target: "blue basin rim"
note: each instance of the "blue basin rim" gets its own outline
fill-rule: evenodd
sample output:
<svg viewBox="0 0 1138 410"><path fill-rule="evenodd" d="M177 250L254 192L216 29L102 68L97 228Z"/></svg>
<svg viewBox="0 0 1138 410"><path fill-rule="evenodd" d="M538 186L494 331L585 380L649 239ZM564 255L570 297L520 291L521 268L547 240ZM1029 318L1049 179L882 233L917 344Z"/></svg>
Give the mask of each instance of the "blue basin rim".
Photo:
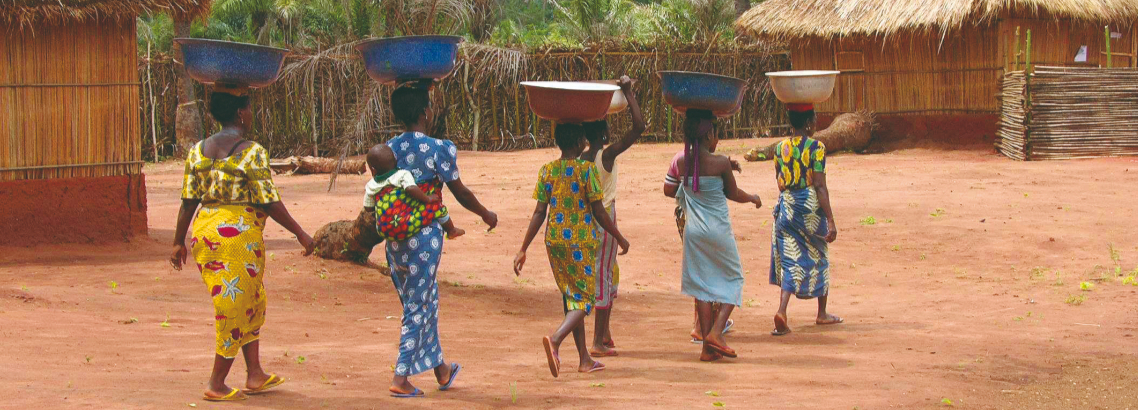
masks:
<svg viewBox="0 0 1138 410"><path fill-rule="evenodd" d="M218 83L234 86L256 88L266 86L276 81L282 69L285 57L289 54L289 50L260 45L209 39L191 38L177 38L173 40L183 47L184 64L191 77L205 84Z"/></svg>
<svg viewBox="0 0 1138 410"><path fill-rule="evenodd" d="M405 36L378 38L375 38L362 41L355 46L357 50L361 51L368 46L375 44L373 43L396 42L400 42L410 40L436 40L441 43L460 44L466 40L461 36L439 35L415 35L413 36Z"/></svg>

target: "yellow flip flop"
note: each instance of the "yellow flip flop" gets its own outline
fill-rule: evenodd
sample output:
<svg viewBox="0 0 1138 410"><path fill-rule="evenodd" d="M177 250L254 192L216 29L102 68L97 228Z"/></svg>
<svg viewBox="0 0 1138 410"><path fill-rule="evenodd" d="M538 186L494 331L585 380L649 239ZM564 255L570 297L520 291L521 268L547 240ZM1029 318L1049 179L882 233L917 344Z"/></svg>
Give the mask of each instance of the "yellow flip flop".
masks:
<svg viewBox="0 0 1138 410"><path fill-rule="evenodd" d="M222 397L212 397L207 395L203 395L203 400L207 401L216 402L239 401L246 400L247 396L242 394L241 390L236 388L232 388L232 390L226 395Z"/></svg>
<svg viewBox="0 0 1138 410"><path fill-rule="evenodd" d="M257 388L253 389L247 389L245 393L253 395L263 393L284 383L287 380L274 374L270 374L270 376L263 385Z"/></svg>

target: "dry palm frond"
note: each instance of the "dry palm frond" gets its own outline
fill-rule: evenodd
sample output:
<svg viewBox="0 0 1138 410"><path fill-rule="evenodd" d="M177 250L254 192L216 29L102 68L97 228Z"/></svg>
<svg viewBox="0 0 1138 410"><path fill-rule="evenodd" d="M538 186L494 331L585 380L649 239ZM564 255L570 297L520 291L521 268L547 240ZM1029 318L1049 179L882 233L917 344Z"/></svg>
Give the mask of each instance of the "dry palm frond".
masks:
<svg viewBox="0 0 1138 410"><path fill-rule="evenodd" d="M1132 21L1138 17L1138 0L856 0L767 0L751 9L736 21L736 27L741 32L786 39L812 36L831 38L855 35L890 36L903 31L935 32L941 34L995 19L1002 12L1010 10L1038 15L1046 13L1054 17L1096 22L1107 21Z"/></svg>
<svg viewBox="0 0 1138 410"><path fill-rule="evenodd" d="M469 0L383 0L382 5L384 14L388 23L396 28L404 35L455 34L468 23L476 11Z"/></svg>
<svg viewBox="0 0 1138 410"><path fill-rule="evenodd" d="M72 21L83 21L105 19L120 21L133 19L140 15L155 13L167 13L179 16L198 16L209 9L211 0L4 0L0 5L0 21L19 27L25 28L37 23L60 24Z"/></svg>
<svg viewBox="0 0 1138 410"><path fill-rule="evenodd" d="M527 55L521 51L473 43L462 43L462 49L465 57L461 63L470 64L475 74L474 78L480 82L486 78L494 79L497 84L505 84L518 81L520 74L526 65Z"/></svg>

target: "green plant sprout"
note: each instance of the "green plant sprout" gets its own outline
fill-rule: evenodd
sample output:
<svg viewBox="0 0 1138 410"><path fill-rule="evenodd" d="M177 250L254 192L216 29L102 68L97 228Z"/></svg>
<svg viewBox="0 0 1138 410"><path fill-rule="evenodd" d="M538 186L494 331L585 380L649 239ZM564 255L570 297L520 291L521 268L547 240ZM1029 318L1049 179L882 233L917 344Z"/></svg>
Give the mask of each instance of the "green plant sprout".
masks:
<svg viewBox="0 0 1138 410"><path fill-rule="evenodd" d="M170 327L170 325L169 321L170 317L169 313L166 314L166 319L162 322L160 324L161 327L166 328Z"/></svg>
<svg viewBox="0 0 1138 410"><path fill-rule="evenodd" d="M945 209L941 208L937 208L933 213L930 213L930 216L935 217L939 217L944 215L947 213Z"/></svg>
<svg viewBox="0 0 1138 410"><path fill-rule="evenodd" d="M1065 302L1066 303L1073 306L1078 306L1084 303L1087 299L1086 295L1069 295Z"/></svg>
<svg viewBox="0 0 1138 410"><path fill-rule="evenodd" d="M868 226L869 225L875 225L877 222L875 217L871 216L868 216L860 220L860 224Z"/></svg>

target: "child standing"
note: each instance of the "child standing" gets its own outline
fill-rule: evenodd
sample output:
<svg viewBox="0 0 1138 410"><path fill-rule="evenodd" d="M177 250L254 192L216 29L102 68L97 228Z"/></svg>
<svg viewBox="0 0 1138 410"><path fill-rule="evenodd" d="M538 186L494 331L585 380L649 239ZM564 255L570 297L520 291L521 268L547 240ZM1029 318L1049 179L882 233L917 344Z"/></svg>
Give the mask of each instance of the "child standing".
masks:
<svg viewBox="0 0 1138 410"><path fill-rule="evenodd" d="M377 228L384 239L402 240L406 236L414 235L418 230L411 231L402 227L412 226L421 228L430 224L431 220L438 220L447 234L447 239L453 239L463 235L465 231L455 227L450 218L446 207L441 204L441 195L436 192L428 194L417 185L411 172L399 169L393 151L387 145L379 144L370 149L366 157L373 179L368 182L365 188L364 208L369 212L374 212L378 203L384 215L377 215ZM409 202L405 196L420 203Z"/></svg>
<svg viewBox="0 0 1138 410"><path fill-rule="evenodd" d="M616 228L602 204L603 194L598 182L593 164L578 158L585 148L586 141L582 125L561 124L556 129L556 142L561 151L560 158L541 167L534 194L537 204L521 248L514 261L515 275L520 275L526 261L526 252L541 227L548 220L545 241L551 267L564 303L565 317L560 326L549 336L543 338L549 368L554 377L558 377L560 368L559 349L562 341L572 332L580 359L578 371L589 373L606 369L603 364L592 359L587 350L584 323L584 318L591 312L595 299L595 285L594 268L598 243L598 233L593 224L594 217L602 229L617 240L622 255L628 253L629 243Z"/></svg>
<svg viewBox="0 0 1138 410"><path fill-rule="evenodd" d="M603 192L603 206L616 226L616 205L618 167L616 161L617 157L629 149L641 136L647 127L635 95L631 90L632 82L627 76L622 76L618 84L627 101L632 119L632 127L624 137L606 147L609 142L609 129L607 121L603 120L584 124L586 136L590 147L581 155L579 159L595 163L597 178ZM594 357L617 356L610 329L610 320L619 282L619 268L616 257L617 243L613 236L605 232L600 243L594 269L596 280L596 310L594 341L590 353Z"/></svg>

